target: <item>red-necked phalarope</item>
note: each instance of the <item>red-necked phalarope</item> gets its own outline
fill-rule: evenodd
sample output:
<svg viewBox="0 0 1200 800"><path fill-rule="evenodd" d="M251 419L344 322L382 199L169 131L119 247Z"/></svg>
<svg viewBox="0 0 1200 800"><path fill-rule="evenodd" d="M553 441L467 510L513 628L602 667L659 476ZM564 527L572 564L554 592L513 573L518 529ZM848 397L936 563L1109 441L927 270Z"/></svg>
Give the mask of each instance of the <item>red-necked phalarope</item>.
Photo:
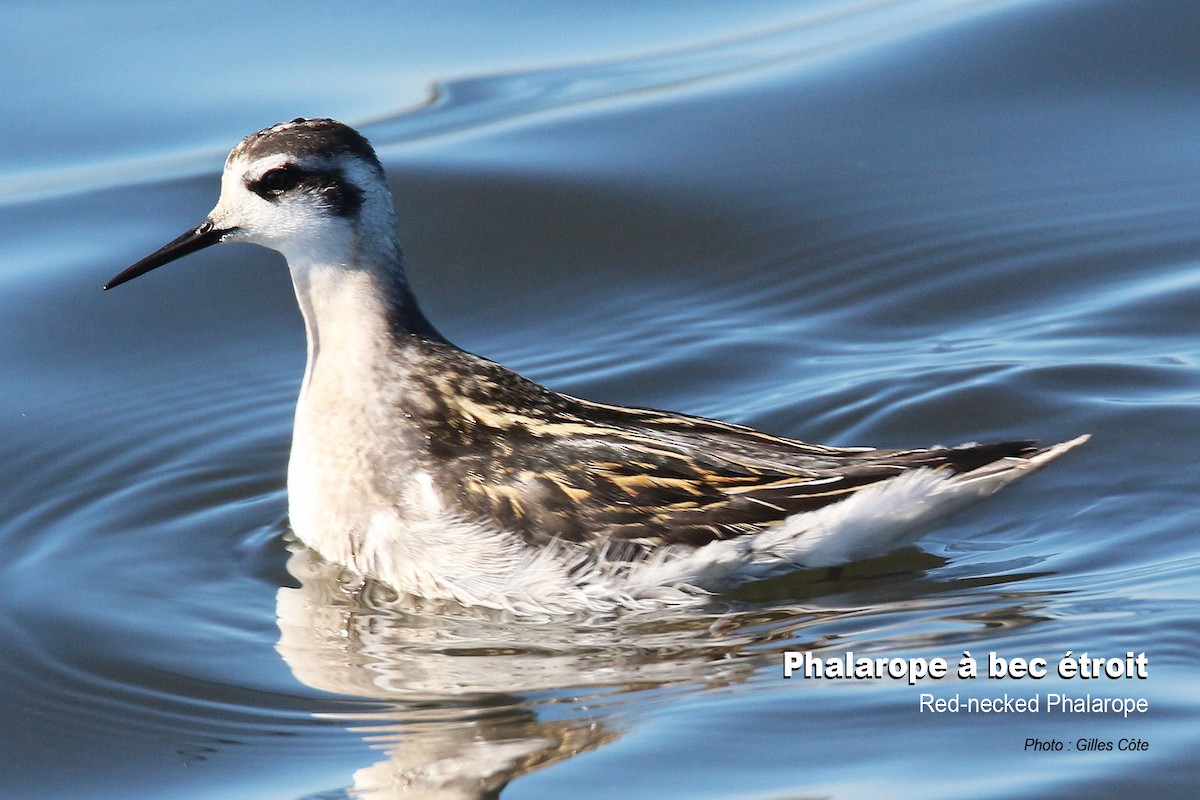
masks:
<svg viewBox="0 0 1200 800"><path fill-rule="evenodd" d="M1025 441L905 450L829 447L780 438L736 425L664 411L607 406L557 393L448 342L423 315L404 275L391 195L381 165L367 140L348 126L329 119L297 119L256 132L235 147L224 164L219 201L203 223L111 279L106 290L208 245L229 241L254 242L285 255L306 326L309 358L296 411L288 478L290 524L298 537L322 555L406 593L523 612L568 612L685 599L797 568L827 566L887 551L914 539L918 523L960 501L986 495L1083 443L1085 436L1044 449Z"/></svg>

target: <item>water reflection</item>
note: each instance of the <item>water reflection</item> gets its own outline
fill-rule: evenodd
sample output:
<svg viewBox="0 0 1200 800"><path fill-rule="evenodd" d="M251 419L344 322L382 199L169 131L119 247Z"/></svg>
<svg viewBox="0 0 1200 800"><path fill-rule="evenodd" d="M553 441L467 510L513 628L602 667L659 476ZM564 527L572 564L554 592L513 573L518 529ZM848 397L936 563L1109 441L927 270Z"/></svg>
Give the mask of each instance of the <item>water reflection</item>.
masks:
<svg viewBox="0 0 1200 800"><path fill-rule="evenodd" d="M621 695L678 687L698 687L714 681L744 680L755 670L755 659L735 658L744 644L734 636L714 633L714 615L699 612L670 618L647 614L595 619L512 621L497 613L399 600L385 586L357 579L306 550L297 549L287 567L302 585L278 590L279 651L300 681L316 689L386 701L377 712L359 717L366 740L386 753L387 758L354 774L354 788L365 797L493 797L513 778L617 739L628 722L629 709Z"/></svg>
<svg viewBox="0 0 1200 800"><path fill-rule="evenodd" d="M983 579L934 580L926 571L946 561L914 549L840 570L820 570L758 584L733 597L702 607L573 619L515 620L499 612L398 598L385 586L352 575L296 544L286 566L300 584L277 591L278 650L299 681L318 690L379 700L378 708L342 720L386 757L354 773L352 796L374 798L424 797L493 798L514 778L617 740L655 706L677 701L680 694L741 685L760 675L773 679L783 649L889 650L955 640L985 628L1026 626L1043 619L1037 594L1006 590L988 596L954 597L954 590L969 590ZM941 619L942 629L911 624L913 614L923 610ZM1028 573L986 579L988 583L1009 583L1032 576ZM898 614L907 622L893 631L887 619ZM785 595L804 597L804 602L778 602Z"/></svg>

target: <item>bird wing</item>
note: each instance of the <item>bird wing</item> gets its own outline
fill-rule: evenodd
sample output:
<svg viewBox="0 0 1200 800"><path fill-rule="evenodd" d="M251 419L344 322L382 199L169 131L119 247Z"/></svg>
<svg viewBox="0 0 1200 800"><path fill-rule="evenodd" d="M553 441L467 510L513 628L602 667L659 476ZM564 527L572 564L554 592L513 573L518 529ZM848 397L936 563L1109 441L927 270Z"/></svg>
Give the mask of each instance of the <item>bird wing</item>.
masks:
<svg viewBox="0 0 1200 800"><path fill-rule="evenodd" d="M1025 455L1036 450L1030 441L919 450L882 450L814 445L708 419L653 410L616 407L560 396L562 402L540 407L537 413L509 414L505 439L510 448L499 469L494 453L488 475L476 468L463 486L462 506L523 534L531 543L542 544L555 539L645 549L671 544L701 545L759 531L793 515L844 500L863 488L916 468L946 469L959 474L1005 457Z"/></svg>

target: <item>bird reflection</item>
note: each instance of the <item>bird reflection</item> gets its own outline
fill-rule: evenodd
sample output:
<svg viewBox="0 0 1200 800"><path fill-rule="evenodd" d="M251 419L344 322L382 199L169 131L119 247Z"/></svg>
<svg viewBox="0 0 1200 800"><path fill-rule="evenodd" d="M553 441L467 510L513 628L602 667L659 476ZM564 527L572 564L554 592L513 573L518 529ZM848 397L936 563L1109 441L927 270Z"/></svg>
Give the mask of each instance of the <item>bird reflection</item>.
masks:
<svg viewBox="0 0 1200 800"><path fill-rule="evenodd" d="M297 544L286 565L300 585L277 590L278 650L299 681L315 689L380 701L374 710L353 715L350 728L386 757L354 773L352 796L366 798L494 798L512 779L619 739L651 707L678 700L680 694L745 684L754 674L774 675L783 649L834 650L865 643L846 639L842 622L825 629L829 620L929 606L959 628L908 635L890 629L876 647L937 645L941 636L960 637L962 629L1032 624L1041 619L1038 597L1008 589L990 596L1001 604L975 602L976 612L943 605L947 591L981 589L981 579L935 581L927 573L946 561L915 549L843 569L805 573L747 588L741 595L700 607L591 617L531 619L507 617L501 612L400 598L384 585L357 577ZM987 579L988 583L1011 583L1033 573Z"/></svg>

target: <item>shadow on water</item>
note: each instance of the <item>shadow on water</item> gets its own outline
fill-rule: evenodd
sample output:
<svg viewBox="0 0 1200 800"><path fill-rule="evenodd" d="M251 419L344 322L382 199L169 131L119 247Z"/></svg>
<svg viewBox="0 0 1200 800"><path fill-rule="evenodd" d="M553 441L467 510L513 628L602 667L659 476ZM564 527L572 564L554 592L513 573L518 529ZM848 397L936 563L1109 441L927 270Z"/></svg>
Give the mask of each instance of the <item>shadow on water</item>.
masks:
<svg viewBox="0 0 1200 800"><path fill-rule="evenodd" d="M729 691L779 669L783 648L841 655L848 646L862 653L969 640L974 632L1031 626L1043 620L1041 593L999 587L1034 575L939 581L927 574L946 560L913 549L835 570L816 570L760 583L701 607L573 619L514 619L499 613L402 598L383 585L353 575L293 542L287 568L300 586L279 588L276 607L280 636L277 649L298 680L320 691L378 701L368 712L326 715L348 726L384 758L355 772L350 796L368 798L434 797L491 798L517 777L611 743L633 731L652 709L677 701L681 694ZM940 619L936 626L912 626L913 615ZM892 629L890 617L905 617L906 625Z"/></svg>

